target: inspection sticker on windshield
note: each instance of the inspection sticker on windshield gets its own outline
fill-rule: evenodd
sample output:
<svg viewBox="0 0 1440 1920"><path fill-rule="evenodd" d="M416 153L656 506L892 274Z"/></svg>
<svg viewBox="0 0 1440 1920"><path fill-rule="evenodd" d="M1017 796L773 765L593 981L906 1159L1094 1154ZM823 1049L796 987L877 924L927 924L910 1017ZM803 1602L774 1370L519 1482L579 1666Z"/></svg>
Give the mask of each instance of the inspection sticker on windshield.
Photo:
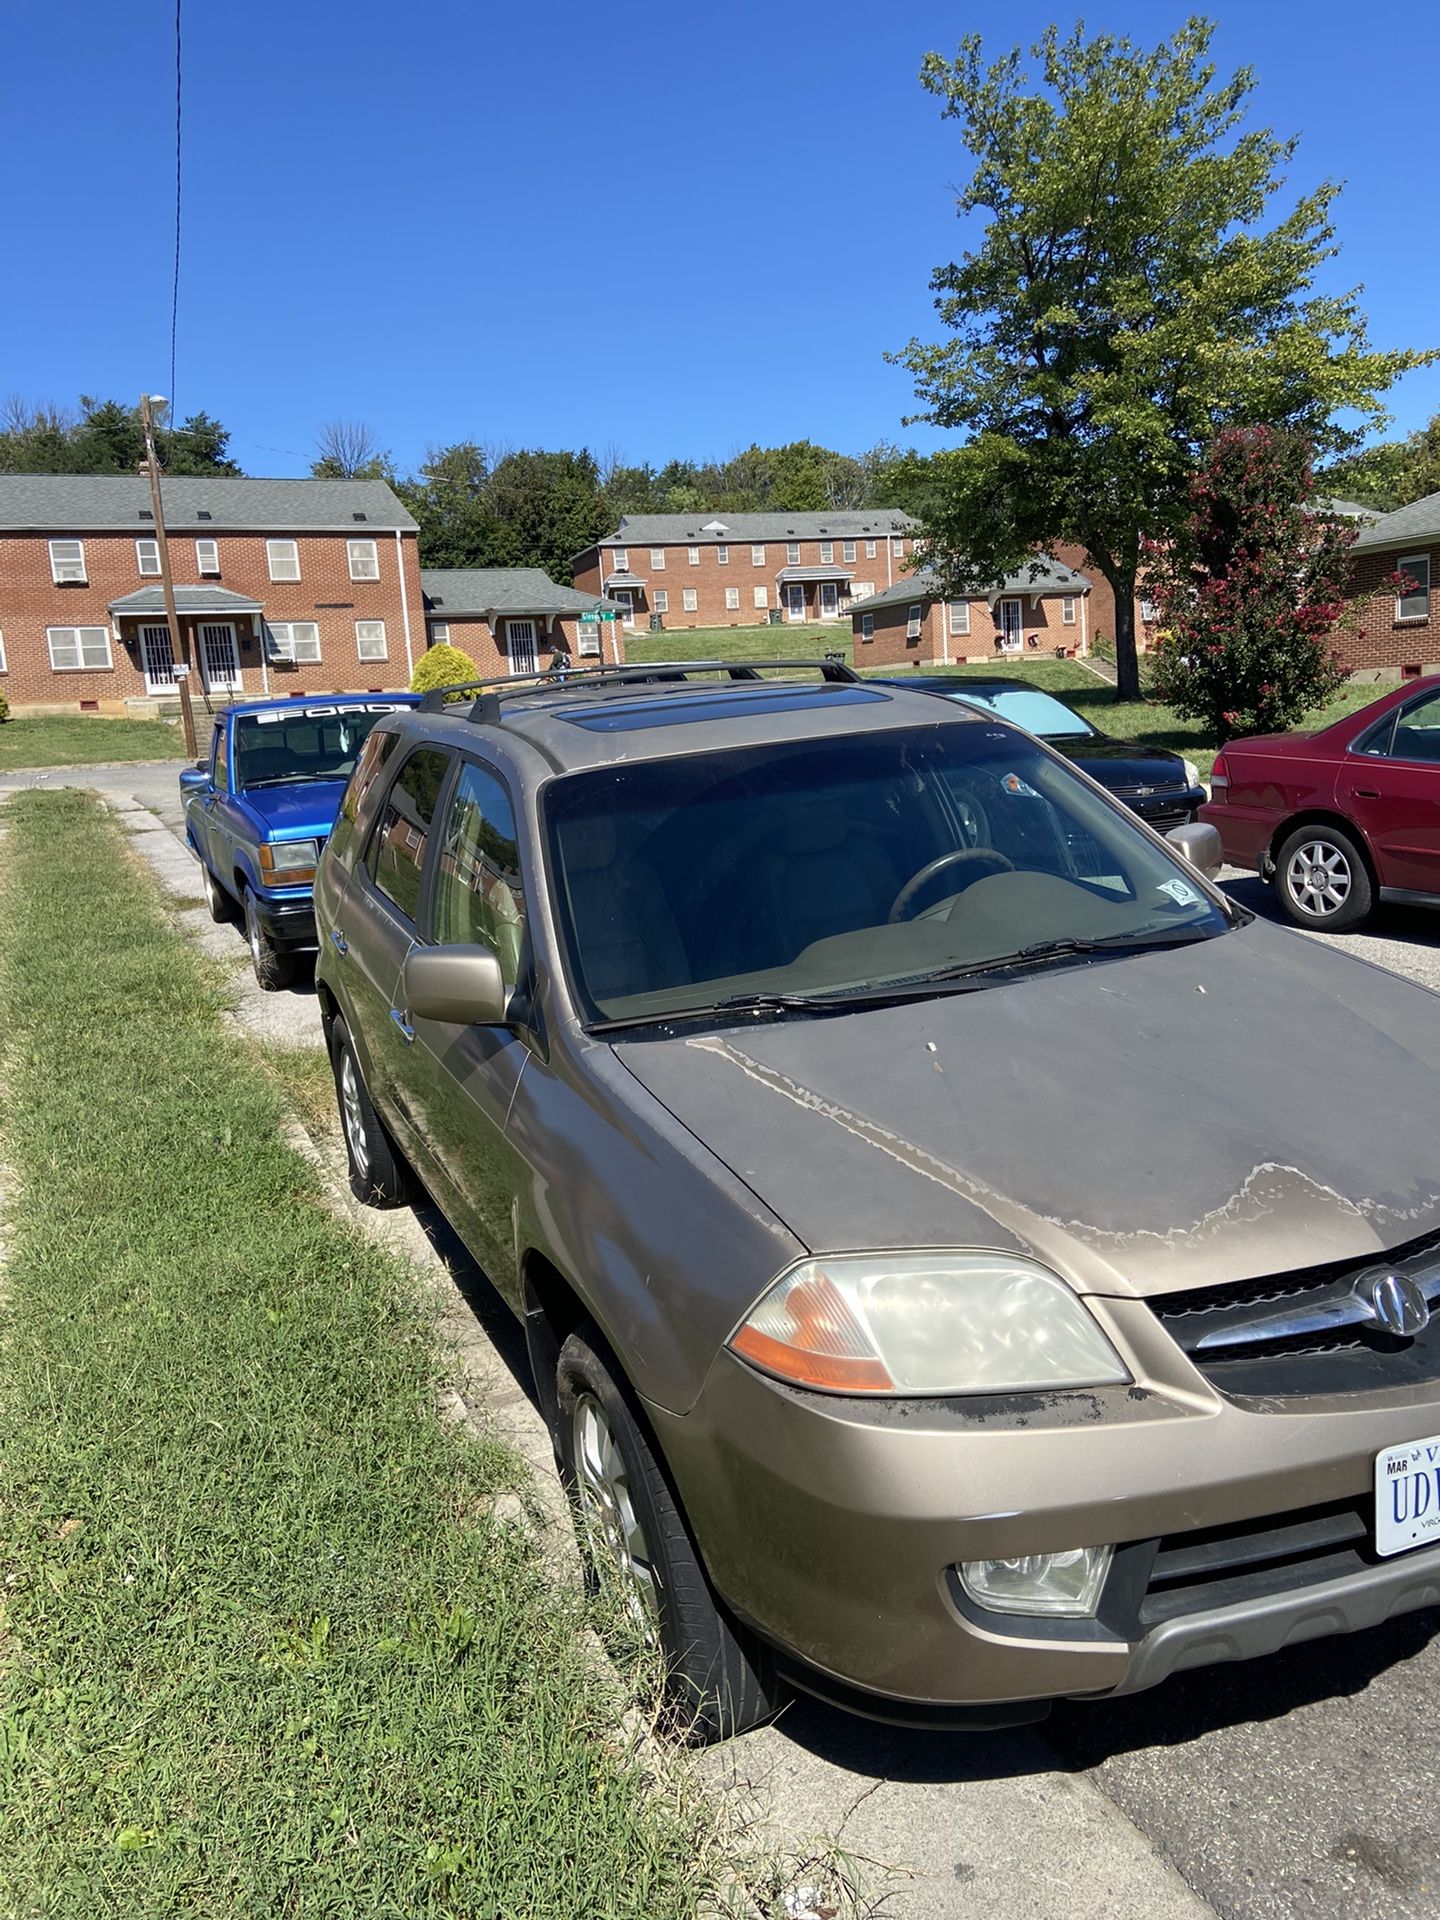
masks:
<svg viewBox="0 0 1440 1920"><path fill-rule="evenodd" d="M1440 1435L1383 1449L1375 1461L1375 1550L1380 1556L1392 1555L1421 1545L1440 1543Z"/></svg>
<svg viewBox="0 0 1440 1920"><path fill-rule="evenodd" d="M1159 891L1167 895L1179 905L1186 906L1200 903L1200 896L1190 885L1180 878L1175 878L1160 884Z"/></svg>
<svg viewBox="0 0 1440 1920"><path fill-rule="evenodd" d="M1003 790L1010 795L1040 799L1038 792L1017 774L1011 772L1002 777L1000 783Z"/></svg>

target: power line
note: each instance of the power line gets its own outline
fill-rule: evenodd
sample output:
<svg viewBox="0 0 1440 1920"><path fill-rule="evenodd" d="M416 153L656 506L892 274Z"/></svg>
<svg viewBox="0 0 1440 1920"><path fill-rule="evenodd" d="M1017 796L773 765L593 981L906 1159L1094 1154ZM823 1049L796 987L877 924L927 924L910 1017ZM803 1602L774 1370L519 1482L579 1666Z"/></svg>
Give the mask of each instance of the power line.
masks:
<svg viewBox="0 0 1440 1920"><path fill-rule="evenodd" d="M172 421L178 418L176 402L176 372L181 239L181 191L182 183L181 162L182 156L181 135L182 125L181 14L182 0L175 0L175 65L176 87L175 122L175 230L171 328L170 417Z"/></svg>

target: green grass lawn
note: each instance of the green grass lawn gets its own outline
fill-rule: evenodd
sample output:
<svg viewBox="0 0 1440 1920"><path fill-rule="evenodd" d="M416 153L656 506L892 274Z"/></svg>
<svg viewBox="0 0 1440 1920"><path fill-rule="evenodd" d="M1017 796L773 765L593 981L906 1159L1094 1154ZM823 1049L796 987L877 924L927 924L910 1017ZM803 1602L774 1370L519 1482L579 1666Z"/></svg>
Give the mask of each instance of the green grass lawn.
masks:
<svg viewBox="0 0 1440 1920"><path fill-rule="evenodd" d="M19 717L0 724L0 772L150 760L179 760L185 757L180 728L159 721L78 715Z"/></svg>
<svg viewBox="0 0 1440 1920"><path fill-rule="evenodd" d="M704 1900L709 1882L693 1819L619 1760L618 1703L581 1651L582 1607L548 1580L530 1539L490 1519L492 1499L522 1472L510 1455L438 1420L432 1322L406 1269L328 1213L308 1166L279 1139L276 1082L222 1022L219 977L175 934L121 836L86 795L22 793L0 815L9 828L0 865L0 1154L16 1175L0 1321L0 1912L54 1920L232 1920L232 1916L680 1919Z"/></svg>
<svg viewBox="0 0 1440 1920"><path fill-rule="evenodd" d="M638 630L625 636L626 661L637 664L676 660L752 660L764 658L799 659L820 658L830 651L842 653L847 661L851 660L852 636L848 620L831 623L809 622L795 625L731 627L650 633Z"/></svg>

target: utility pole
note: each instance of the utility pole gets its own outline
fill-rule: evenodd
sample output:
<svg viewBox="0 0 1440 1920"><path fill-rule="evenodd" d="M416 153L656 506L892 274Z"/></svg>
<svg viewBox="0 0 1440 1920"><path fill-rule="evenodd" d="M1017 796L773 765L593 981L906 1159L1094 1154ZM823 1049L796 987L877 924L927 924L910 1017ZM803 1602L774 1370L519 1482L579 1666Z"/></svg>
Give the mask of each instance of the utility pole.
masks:
<svg viewBox="0 0 1440 1920"><path fill-rule="evenodd" d="M180 623L176 606L165 525L154 429L154 406L166 403L163 396L141 394L140 407L165 609L179 697L184 744L187 757L193 760L199 755L188 673L188 662L182 652Z"/></svg>

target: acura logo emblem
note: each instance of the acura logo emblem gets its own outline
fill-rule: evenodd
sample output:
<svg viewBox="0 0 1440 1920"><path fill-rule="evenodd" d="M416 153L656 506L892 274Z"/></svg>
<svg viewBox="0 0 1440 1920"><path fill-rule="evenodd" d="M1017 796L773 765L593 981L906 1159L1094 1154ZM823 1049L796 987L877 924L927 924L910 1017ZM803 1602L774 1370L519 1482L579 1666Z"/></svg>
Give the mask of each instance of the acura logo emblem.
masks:
<svg viewBox="0 0 1440 1920"><path fill-rule="evenodd" d="M1395 1336L1413 1338L1423 1332L1430 1322L1431 1312L1424 1290L1418 1280L1411 1275L1387 1269L1372 1269L1358 1276L1354 1293L1381 1328Z"/></svg>

